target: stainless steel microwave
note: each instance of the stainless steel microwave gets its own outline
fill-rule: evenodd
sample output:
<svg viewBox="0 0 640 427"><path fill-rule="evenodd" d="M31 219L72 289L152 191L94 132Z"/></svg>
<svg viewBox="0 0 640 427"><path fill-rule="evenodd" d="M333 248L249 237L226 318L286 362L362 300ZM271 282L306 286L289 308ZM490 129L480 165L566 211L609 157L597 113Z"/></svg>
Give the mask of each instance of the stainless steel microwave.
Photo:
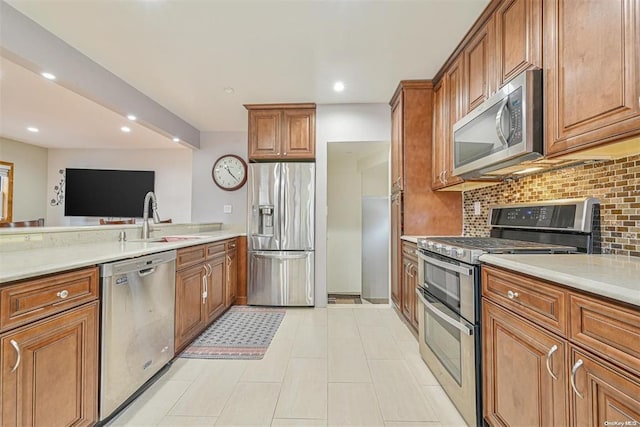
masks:
<svg viewBox="0 0 640 427"><path fill-rule="evenodd" d="M543 153L542 70L528 70L518 75L497 92L460 120L454 124L453 131L453 174L467 179L486 178L491 172L542 157Z"/></svg>

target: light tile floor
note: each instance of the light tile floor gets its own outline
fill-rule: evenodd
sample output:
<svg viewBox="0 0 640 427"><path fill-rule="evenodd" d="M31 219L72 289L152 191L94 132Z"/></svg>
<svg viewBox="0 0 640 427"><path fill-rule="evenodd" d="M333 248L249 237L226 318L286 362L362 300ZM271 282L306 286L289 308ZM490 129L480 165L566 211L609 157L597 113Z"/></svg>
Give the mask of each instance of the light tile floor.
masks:
<svg viewBox="0 0 640 427"><path fill-rule="evenodd" d="M327 308L306 309L300 308L288 310L263 360L229 360L176 359L168 372L110 423L110 427L123 426L402 426L466 426L461 417L420 357L417 341L392 308L380 305L333 305Z"/></svg>

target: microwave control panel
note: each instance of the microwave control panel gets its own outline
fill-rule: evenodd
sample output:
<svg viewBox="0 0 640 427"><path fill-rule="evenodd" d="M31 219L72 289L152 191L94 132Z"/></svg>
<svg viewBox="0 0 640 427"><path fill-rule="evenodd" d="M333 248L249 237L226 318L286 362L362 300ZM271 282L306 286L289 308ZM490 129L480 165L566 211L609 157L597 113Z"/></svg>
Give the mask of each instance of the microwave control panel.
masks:
<svg viewBox="0 0 640 427"><path fill-rule="evenodd" d="M523 141L522 105L522 87L520 87L508 95L508 110L510 119L508 145L510 146L518 144Z"/></svg>

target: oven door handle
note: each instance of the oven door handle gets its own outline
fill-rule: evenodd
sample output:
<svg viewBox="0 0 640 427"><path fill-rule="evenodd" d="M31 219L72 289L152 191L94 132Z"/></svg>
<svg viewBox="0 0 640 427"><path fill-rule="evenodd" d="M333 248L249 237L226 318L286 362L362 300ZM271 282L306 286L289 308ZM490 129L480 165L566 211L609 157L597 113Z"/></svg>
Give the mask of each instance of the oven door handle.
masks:
<svg viewBox="0 0 640 427"><path fill-rule="evenodd" d="M473 273L472 269L459 266L454 264L441 261L431 257L427 256L418 251L418 257L424 261L430 264L449 270L462 274L466 276L471 276Z"/></svg>
<svg viewBox="0 0 640 427"><path fill-rule="evenodd" d="M473 327L461 322L453 320L450 317L443 313L425 299L422 293L419 289L415 289L419 299L430 312L438 317L445 322L459 330L465 334L470 336L474 334Z"/></svg>

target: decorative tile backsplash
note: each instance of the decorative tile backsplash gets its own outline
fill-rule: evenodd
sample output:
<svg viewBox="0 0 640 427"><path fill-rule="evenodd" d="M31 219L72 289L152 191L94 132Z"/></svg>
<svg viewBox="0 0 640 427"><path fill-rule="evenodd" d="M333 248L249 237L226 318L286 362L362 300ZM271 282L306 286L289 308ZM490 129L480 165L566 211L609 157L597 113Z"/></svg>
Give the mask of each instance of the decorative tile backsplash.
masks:
<svg viewBox="0 0 640 427"><path fill-rule="evenodd" d="M640 154L629 157L594 163L530 176L488 187L463 192L463 235L468 236L489 236L489 227L487 223L489 206L494 205L579 197L597 197L601 204L602 252L640 257ZM481 215L474 215L474 203L477 201L481 203L482 210Z"/></svg>

